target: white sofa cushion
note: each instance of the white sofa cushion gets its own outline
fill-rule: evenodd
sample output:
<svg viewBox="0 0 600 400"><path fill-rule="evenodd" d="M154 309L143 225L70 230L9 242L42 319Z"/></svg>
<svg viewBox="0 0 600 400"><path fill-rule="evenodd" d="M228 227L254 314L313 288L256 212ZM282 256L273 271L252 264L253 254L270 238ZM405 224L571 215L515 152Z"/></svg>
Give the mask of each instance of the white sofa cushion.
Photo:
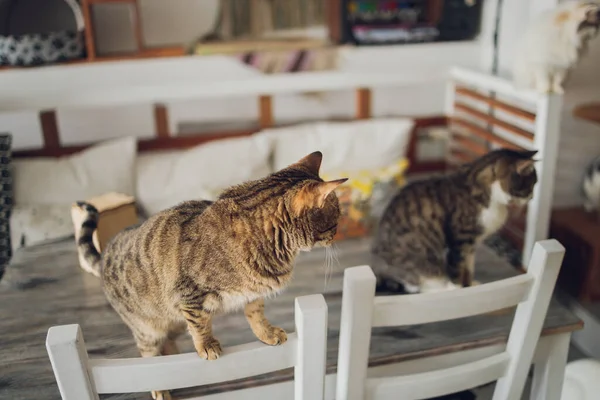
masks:
<svg viewBox="0 0 600 400"><path fill-rule="evenodd" d="M260 135L264 135L267 139L273 143L273 168L277 170L285 167L317 149L323 153L323 162L320 171L326 174L338 171L346 171L381 168L391 165L406 156L411 131L414 124L411 119L403 118L384 118L379 119L345 122L322 122L302 124L293 126L263 130Z"/></svg>
<svg viewBox="0 0 600 400"><path fill-rule="evenodd" d="M246 137L214 141L184 150L142 154L138 157L137 172L137 200L148 216L187 200L202 199L214 200L222 190L232 185L263 177L272 172L269 163L271 148L270 141L264 137L260 138L255 135Z"/></svg>
<svg viewBox="0 0 600 400"><path fill-rule="evenodd" d="M16 205L11 212L10 223L10 227L11 243L13 252L22 247L26 247L53 241L69 237L74 235L73 226L70 216L70 204L35 204L33 205Z"/></svg>
<svg viewBox="0 0 600 400"><path fill-rule="evenodd" d="M49 204L55 205L62 204L68 206L75 201L83 200L109 192L118 192L134 196L135 189L134 176L134 168L136 160L136 138L125 138L103 142L73 155L59 158L40 158L18 159L13 162L14 181L15 187L14 197L16 205Z"/></svg>

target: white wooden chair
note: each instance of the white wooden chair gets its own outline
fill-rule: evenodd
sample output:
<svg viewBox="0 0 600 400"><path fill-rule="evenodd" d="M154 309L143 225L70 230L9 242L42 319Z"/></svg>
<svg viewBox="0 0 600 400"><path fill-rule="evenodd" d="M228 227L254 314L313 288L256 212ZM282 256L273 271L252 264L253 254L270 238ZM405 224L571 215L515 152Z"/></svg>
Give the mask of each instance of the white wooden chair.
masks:
<svg viewBox="0 0 600 400"><path fill-rule="evenodd" d="M369 266L346 268L344 276L336 393L336 400L388 399L417 400L453 393L497 380L493 400L513 400L520 399L540 334L564 254L564 247L554 239L536 243L527 273L507 279L473 287L444 292L424 294L375 297L375 276ZM486 313L518 305L506 348L498 354L466 363L457 363L453 360L442 367L436 360L426 364L421 359L416 371L415 364L407 365L404 370L410 373L397 376L367 377L368 359L372 327L402 326L448 320ZM550 379L563 379L554 375ZM539 386L544 382L536 382L534 386Z"/></svg>
<svg viewBox="0 0 600 400"><path fill-rule="evenodd" d="M324 394L327 330L327 306L321 294L295 298L295 314L296 332L290 334L285 344L273 347L257 342L226 348L220 359L212 361L203 360L194 353L148 358L114 359L89 359L79 324L50 327L47 336L46 345L57 382L63 400L97 400L101 393L127 393L184 388L234 380L258 375L294 366L294 391L296 400L322 400ZM238 398L244 398L244 390L240 390Z"/></svg>

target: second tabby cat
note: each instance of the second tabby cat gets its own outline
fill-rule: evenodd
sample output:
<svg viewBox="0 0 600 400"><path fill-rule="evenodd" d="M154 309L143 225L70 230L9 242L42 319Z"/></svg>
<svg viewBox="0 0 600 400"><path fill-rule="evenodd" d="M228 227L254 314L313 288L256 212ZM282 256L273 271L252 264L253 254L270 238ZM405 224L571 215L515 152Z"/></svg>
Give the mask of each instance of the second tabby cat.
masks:
<svg viewBox="0 0 600 400"><path fill-rule="evenodd" d="M537 151L517 151L501 149L491 152L447 175L424 180L407 185L398 192L387 207L378 226L373 245L373 266L380 286L395 287L401 285L406 292L412 293L448 290L473 284L475 245L502 227L508 217L508 206L512 204L524 204L532 197L537 178L533 157Z"/></svg>

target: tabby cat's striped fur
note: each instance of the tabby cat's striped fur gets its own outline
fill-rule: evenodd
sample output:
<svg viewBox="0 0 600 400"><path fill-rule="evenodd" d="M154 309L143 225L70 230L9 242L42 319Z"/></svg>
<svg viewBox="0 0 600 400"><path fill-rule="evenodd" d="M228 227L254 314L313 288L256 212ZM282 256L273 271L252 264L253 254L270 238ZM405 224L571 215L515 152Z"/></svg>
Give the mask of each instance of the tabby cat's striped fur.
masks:
<svg viewBox="0 0 600 400"><path fill-rule="evenodd" d="M507 219L509 204L525 204L532 196L537 179L533 157L536 152L501 149L489 153L449 174L412 183L401 189L390 202L383 214L376 233L373 246L373 265L380 287L396 289L401 286L410 293L447 290L463 286L470 286L473 282L475 245L486 237L500 229Z"/></svg>
<svg viewBox="0 0 600 400"><path fill-rule="evenodd" d="M340 209L334 189L346 179L324 182L318 175L323 154L315 152L296 163L263 179L242 184L224 191L214 203L209 201L189 201L155 215L140 226L123 231L114 237L100 256L92 243L92 234L96 227L97 214L93 208L85 203L78 204L89 213L79 235L79 252L88 264L101 275L108 300L131 330L143 357L178 353L174 339L187 329L192 336L195 348L200 357L211 360L219 357L221 348L211 329L211 320L215 314L245 307L245 315L256 337L267 345L283 344L288 338L283 330L270 324L264 314L264 298L275 294L284 289L291 279L294 260L300 250L309 250L316 245L330 245L336 232ZM154 392L155 398L171 398L167 392Z"/></svg>

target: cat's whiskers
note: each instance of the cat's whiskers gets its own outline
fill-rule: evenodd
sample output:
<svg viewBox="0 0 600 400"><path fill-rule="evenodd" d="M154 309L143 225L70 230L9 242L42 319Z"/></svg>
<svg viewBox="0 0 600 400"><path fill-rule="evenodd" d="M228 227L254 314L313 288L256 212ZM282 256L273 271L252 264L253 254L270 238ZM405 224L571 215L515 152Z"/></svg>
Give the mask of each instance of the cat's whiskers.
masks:
<svg viewBox="0 0 600 400"><path fill-rule="evenodd" d="M337 253L337 249L333 243L332 245L326 248L325 272L325 276L324 289L325 291L327 289L332 278L334 266L339 266L339 261Z"/></svg>
<svg viewBox="0 0 600 400"><path fill-rule="evenodd" d="M324 292L327 288L327 276L331 261L330 247L326 247L325 249L325 253L324 272Z"/></svg>
<svg viewBox="0 0 600 400"><path fill-rule="evenodd" d="M336 265L339 266L340 264L338 256L338 251L337 247L334 242L331 246L332 250L333 260Z"/></svg>

